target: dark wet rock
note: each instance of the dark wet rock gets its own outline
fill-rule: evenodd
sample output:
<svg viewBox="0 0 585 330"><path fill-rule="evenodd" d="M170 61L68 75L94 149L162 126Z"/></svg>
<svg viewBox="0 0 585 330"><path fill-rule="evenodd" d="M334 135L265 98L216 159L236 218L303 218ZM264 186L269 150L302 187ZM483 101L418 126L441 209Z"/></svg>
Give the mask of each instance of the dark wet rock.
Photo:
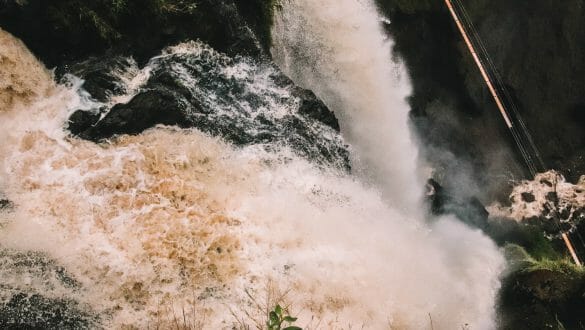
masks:
<svg viewBox="0 0 585 330"><path fill-rule="evenodd" d="M76 111L69 119L68 128L73 134L96 142L119 134L137 134L158 124L195 128L238 145L263 144L274 148L288 146L301 156L349 169L349 159L347 150L339 135L339 125L333 113L311 92L296 86L271 63L269 54L270 30L275 0L206 0L196 1L168 0L130 0L113 3L103 0L86 2L77 0L60 0L52 1L31 0L0 2L0 26L21 39L48 67L57 66L56 77L67 81L69 73L84 79L83 89L91 95L92 99L103 104L95 109ZM165 47L191 40L199 40L225 55L206 49L200 58L191 54L169 54L153 59L150 64L155 67L147 83L136 91L128 91L128 79L136 76L138 70ZM111 105L113 97L131 94L132 98L123 104ZM243 78L221 71L226 67L246 71ZM250 90L250 84L259 79L268 86L260 86L261 92ZM255 77L266 73L270 77ZM283 111L282 107L292 108Z"/></svg>
<svg viewBox="0 0 585 330"><path fill-rule="evenodd" d="M523 269L512 273L504 279L499 299L499 315L500 323L499 328L504 329L582 329L585 322L585 280L583 273L568 269Z"/></svg>
<svg viewBox="0 0 585 330"><path fill-rule="evenodd" d="M29 295L24 293L19 293L12 296L6 304L0 306L0 328L5 329L92 329L96 327L95 320L85 312L80 309L78 305L74 301L63 299L50 299L38 294Z"/></svg>
<svg viewBox="0 0 585 330"><path fill-rule="evenodd" d="M69 129L74 135L97 142L121 134L137 134L157 125L169 125L184 128L195 128L241 146L259 144L276 148L284 146L290 147L299 155L320 163L332 164L341 168L350 169L348 152L339 132L339 124L335 116L313 92L298 87L275 66L268 61L257 61L251 58L239 57L234 58L217 52L202 43L190 42L165 50L162 56L155 57L148 64L149 78L127 103L115 105L96 123L100 110L76 111L69 120ZM131 72L127 69L103 67L99 64L98 68L107 73L81 77L92 85L92 77L101 77L115 71ZM114 95L114 91L100 90L102 95ZM96 72L93 66L85 72ZM140 74L136 68L135 75Z"/></svg>
<svg viewBox="0 0 585 330"><path fill-rule="evenodd" d="M557 259L564 255L565 249L559 245L560 241L552 241L544 236L543 227L539 224L528 222L518 222L512 219L504 218L490 218L488 221L488 226L485 232L497 245L502 247L508 244L515 244L524 248L529 254L535 258L542 258Z"/></svg>
<svg viewBox="0 0 585 330"><path fill-rule="evenodd" d="M431 212L436 215L450 214L454 215L463 222L473 227L485 230L487 229L489 214L481 202L476 197L469 197L462 199L455 196L431 178L427 183L427 200L430 205Z"/></svg>
<svg viewBox="0 0 585 330"><path fill-rule="evenodd" d="M44 254L36 252L21 252L12 250L0 249L0 291L4 299L0 306L0 328L5 329L88 329L97 327L100 318L71 298L62 298L63 293L72 297L80 285L64 268ZM26 277L30 281L23 281Z"/></svg>
<svg viewBox="0 0 585 330"><path fill-rule="evenodd" d="M553 184L549 181L544 179L540 181L543 185L544 184L549 187L553 187Z"/></svg>
<svg viewBox="0 0 585 330"><path fill-rule="evenodd" d="M295 88L293 94L295 96L301 99L301 104L298 110L300 114L304 115L319 121L324 124L338 131L340 130L339 124L337 119L331 111L324 105L322 101L318 99L312 91L300 88Z"/></svg>
<svg viewBox="0 0 585 330"><path fill-rule="evenodd" d="M13 207L13 205L11 201L4 199L0 199L0 210L8 209L9 208Z"/></svg>
<svg viewBox="0 0 585 330"><path fill-rule="evenodd" d="M76 110L70 117L68 121L68 128L71 133L75 135L78 135L87 130L97 123L100 118L100 112L92 111Z"/></svg>
<svg viewBox="0 0 585 330"><path fill-rule="evenodd" d="M534 202L536 199L534 195L534 194L528 192L525 192L521 193L522 200L525 202L530 203Z"/></svg>
<svg viewBox="0 0 585 330"><path fill-rule="evenodd" d="M84 81L82 87L96 100L102 102L106 102L113 96L118 96L127 93L126 84L123 79L133 75L138 69L137 64L131 58L117 55L112 56L92 57L84 61L62 67L57 68L56 73L58 79L68 83L64 75L69 74L79 77L83 77Z"/></svg>
<svg viewBox="0 0 585 330"><path fill-rule="evenodd" d="M133 55L139 62L146 61L166 46L188 40L200 39L219 50L233 55L240 54L255 56L266 56L270 41L269 34L273 4L273 0L207 0L193 1L171 0L130 0L113 3L105 0L88 1L70 0L57 0L53 1L37 0L17 1L9 0L0 2L0 26L24 41L27 46L50 67L78 62L92 56L100 57L105 54ZM256 37L252 27L261 38Z"/></svg>
<svg viewBox="0 0 585 330"><path fill-rule="evenodd" d="M135 96L131 101L125 104L118 104L113 107L104 118L89 128L81 132L76 132L80 137L96 141L119 134L137 134L158 124L169 125L175 125L181 127L188 127L193 125L186 113L185 109L175 94L166 90L149 90ZM69 122L74 123L78 126L79 121L72 116ZM92 116L91 113L80 111L88 116ZM74 115L81 112L77 111ZM74 135L75 131L71 130Z"/></svg>
<svg viewBox="0 0 585 330"><path fill-rule="evenodd" d="M39 252L24 252L0 248L0 272L5 278L14 274L27 274L30 276L41 279L42 283L60 286L71 289L76 288L80 285L68 274L64 268L44 254ZM5 284L0 283L0 286Z"/></svg>
<svg viewBox="0 0 585 330"><path fill-rule="evenodd" d="M551 202L555 205L558 204L559 200L558 195L556 192L548 192L545 197L547 201Z"/></svg>

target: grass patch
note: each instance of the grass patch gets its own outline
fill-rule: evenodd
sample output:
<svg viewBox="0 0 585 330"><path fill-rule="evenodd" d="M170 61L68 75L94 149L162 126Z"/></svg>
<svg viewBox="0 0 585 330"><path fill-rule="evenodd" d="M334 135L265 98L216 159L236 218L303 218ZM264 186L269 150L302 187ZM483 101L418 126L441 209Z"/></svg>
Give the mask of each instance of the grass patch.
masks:
<svg viewBox="0 0 585 330"><path fill-rule="evenodd" d="M532 260L527 268L522 271L528 272L532 272L542 270L546 270L560 273L570 275L585 275L585 270L571 261L567 259L556 260L545 259L541 260Z"/></svg>
<svg viewBox="0 0 585 330"><path fill-rule="evenodd" d="M578 266L569 259L565 258L549 259L551 258L536 258L526 251L526 249L516 244L507 244L504 248L504 253L506 258L510 263L512 267L518 269L522 272L528 273L543 270L545 270L568 275L585 276L585 268Z"/></svg>

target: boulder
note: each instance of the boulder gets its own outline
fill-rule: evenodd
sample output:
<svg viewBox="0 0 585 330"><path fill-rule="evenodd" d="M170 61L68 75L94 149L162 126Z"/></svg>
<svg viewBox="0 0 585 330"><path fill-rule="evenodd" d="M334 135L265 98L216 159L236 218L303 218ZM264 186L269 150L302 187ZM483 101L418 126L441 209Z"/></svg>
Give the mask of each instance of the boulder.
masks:
<svg viewBox="0 0 585 330"><path fill-rule="evenodd" d="M326 107L321 100L317 98L315 94L312 91L296 87L293 90L293 95L299 98L301 102L298 112L303 115L314 119L334 129L339 132L340 128L339 123L333 112Z"/></svg>
<svg viewBox="0 0 585 330"><path fill-rule="evenodd" d="M118 96L128 93L126 79L134 74L138 71L138 67L135 61L130 57L115 55L107 55L99 57L91 57L80 62L57 68L56 73L57 79L66 84L70 81L64 75L69 74L84 79L82 87L96 100L100 102L106 102L113 96Z"/></svg>
<svg viewBox="0 0 585 330"><path fill-rule="evenodd" d="M27 294L22 292L13 295L5 304L0 305L0 328L6 329L88 329L96 326L95 321L85 312L79 309L79 307L74 301L63 299L56 299L44 297L39 294Z"/></svg>
<svg viewBox="0 0 585 330"><path fill-rule="evenodd" d="M64 268L44 254L37 252L22 252L0 248L0 277L2 281L1 287L3 296L2 302L0 302L0 328L5 329L86 329L98 327L99 317L85 306L70 298L58 298L64 296L75 297L75 291L80 289L80 284L68 274Z"/></svg>
<svg viewBox="0 0 585 330"><path fill-rule="evenodd" d="M68 128L71 133L75 135L80 135L85 131L90 129L94 125L98 122L101 116L99 112L95 111L91 111L77 110L69 117L68 124Z"/></svg>
<svg viewBox="0 0 585 330"><path fill-rule="evenodd" d="M89 112L80 111L76 111L69 120L69 128L73 134L77 134L83 138L95 141L111 137L118 134L137 134L158 124L169 125L175 125L181 127L189 127L193 124L188 117L187 113L173 93L165 90L149 90L135 96L131 101L125 104L118 104L113 107L104 118L98 121L91 126L80 132L74 128L85 126L97 117Z"/></svg>
<svg viewBox="0 0 585 330"><path fill-rule="evenodd" d="M265 59L259 61L249 57L232 57L221 53L200 42L187 42L164 50L161 56L154 57L143 69L137 69L135 62L116 60L100 62L88 61L79 64L76 69L87 86L99 86L88 91L92 95L97 90L96 101L103 100L96 109L75 111L69 119L68 127L71 133L85 139L98 141L122 134L138 134L157 125L169 125L184 128L195 128L239 146L258 144L273 148L290 147L296 154L321 164L327 164L348 170L350 166L348 152L339 131L339 124L333 112L310 91L297 86L273 64ZM119 72L134 73L128 78L147 77L140 87L124 85L123 80L116 80ZM124 103L114 104L119 91L129 94L130 101ZM110 75L115 83L109 84L101 83Z"/></svg>
<svg viewBox="0 0 585 330"><path fill-rule="evenodd" d="M568 267L559 266L558 269L538 269L522 269L509 274L503 281L503 285L499 297L499 316L501 329L581 329L585 323L585 281L585 276L583 272L573 270Z"/></svg>

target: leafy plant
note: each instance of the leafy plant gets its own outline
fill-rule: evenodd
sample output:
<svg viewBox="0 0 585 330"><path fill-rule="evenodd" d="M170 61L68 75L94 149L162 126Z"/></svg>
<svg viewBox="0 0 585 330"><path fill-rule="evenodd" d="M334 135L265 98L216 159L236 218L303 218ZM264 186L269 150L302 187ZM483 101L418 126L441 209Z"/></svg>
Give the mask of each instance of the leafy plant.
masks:
<svg viewBox="0 0 585 330"><path fill-rule="evenodd" d="M269 311L269 318L266 324L268 330L303 330L301 328L292 324L298 319L287 314L289 313L283 309L280 305L276 305L273 311ZM283 323L288 323L289 325L283 328Z"/></svg>

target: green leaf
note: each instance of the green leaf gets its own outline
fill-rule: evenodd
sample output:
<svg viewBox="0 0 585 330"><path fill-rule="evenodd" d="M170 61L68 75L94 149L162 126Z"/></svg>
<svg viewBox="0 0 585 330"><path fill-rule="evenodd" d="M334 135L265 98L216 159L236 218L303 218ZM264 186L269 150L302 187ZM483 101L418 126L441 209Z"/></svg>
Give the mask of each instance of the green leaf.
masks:
<svg viewBox="0 0 585 330"><path fill-rule="evenodd" d="M284 321L292 323L293 322L297 321L298 318L290 316L286 316L284 319Z"/></svg>
<svg viewBox="0 0 585 330"><path fill-rule="evenodd" d="M277 313L280 317L282 315L282 311L283 311L281 306L280 305L276 305L275 309L276 315Z"/></svg>
<svg viewBox="0 0 585 330"><path fill-rule="evenodd" d="M270 323L273 325L279 324L279 318L276 312L272 311L269 314Z"/></svg>
<svg viewBox="0 0 585 330"><path fill-rule="evenodd" d="M287 327L281 330L302 330L302 328L295 326L290 326L288 327Z"/></svg>

